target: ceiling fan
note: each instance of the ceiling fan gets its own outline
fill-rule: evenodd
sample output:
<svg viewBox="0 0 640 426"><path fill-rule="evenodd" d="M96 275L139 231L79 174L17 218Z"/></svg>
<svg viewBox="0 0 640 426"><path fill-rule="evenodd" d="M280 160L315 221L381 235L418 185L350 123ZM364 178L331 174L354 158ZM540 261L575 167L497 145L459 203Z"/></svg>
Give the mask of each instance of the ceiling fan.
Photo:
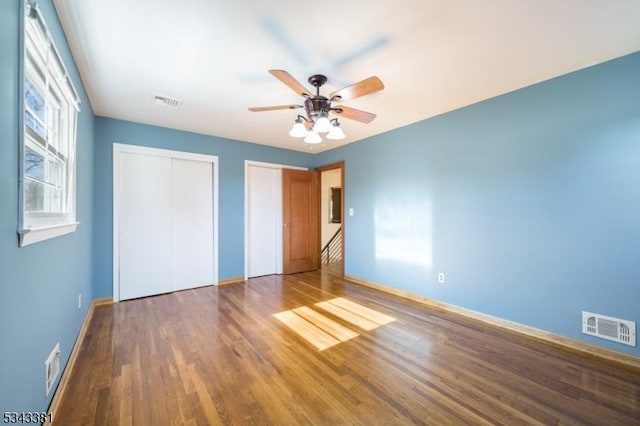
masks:
<svg viewBox="0 0 640 426"><path fill-rule="evenodd" d="M378 77L373 76L333 92L326 97L320 94L320 87L327 82L327 77L321 74L316 74L309 77L308 81L316 90L315 96L285 70L268 70L271 74L305 99L303 104L297 104L257 107L250 107L249 110L256 112L304 108L307 116L297 115L294 126L289 133L292 137L305 137L305 143L319 143L323 141L317 133L328 132L327 139L341 139L345 137L339 126L337 118L329 119L330 113L349 119L365 123L369 123L376 118L376 114L340 105L336 106L332 105L382 90L385 86Z"/></svg>

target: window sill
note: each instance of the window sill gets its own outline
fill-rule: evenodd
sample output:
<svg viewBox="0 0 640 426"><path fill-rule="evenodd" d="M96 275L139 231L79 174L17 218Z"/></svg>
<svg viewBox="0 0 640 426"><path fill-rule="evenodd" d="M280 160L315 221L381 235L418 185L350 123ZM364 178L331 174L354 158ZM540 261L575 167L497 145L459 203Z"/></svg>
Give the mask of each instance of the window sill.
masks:
<svg viewBox="0 0 640 426"><path fill-rule="evenodd" d="M44 226L36 228L20 229L18 230L20 247L24 247L36 243L74 232L76 231L77 225L81 222L71 222L73 223L68 223L56 225Z"/></svg>

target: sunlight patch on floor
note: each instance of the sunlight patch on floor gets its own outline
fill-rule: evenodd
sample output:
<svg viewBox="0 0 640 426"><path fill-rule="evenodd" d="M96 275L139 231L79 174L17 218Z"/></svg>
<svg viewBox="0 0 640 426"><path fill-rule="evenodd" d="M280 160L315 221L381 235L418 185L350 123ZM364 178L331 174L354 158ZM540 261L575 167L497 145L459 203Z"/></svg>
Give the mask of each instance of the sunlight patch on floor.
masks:
<svg viewBox="0 0 640 426"><path fill-rule="evenodd" d="M340 318L365 330L369 331L386 324L395 321L395 318L383 314L379 312L356 303L341 297L314 304L318 307Z"/></svg>
<svg viewBox="0 0 640 426"><path fill-rule="evenodd" d="M321 351L340 343L338 339L325 332L310 322L290 310L277 313L272 315L281 322Z"/></svg>
<svg viewBox="0 0 640 426"><path fill-rule="evenodd" d="M329 318L321 313L306 306L273 314L273 316L286 326L306 340L320 351L326 349L353 338L360 334ZM341 297L314 304L319 308L351 324L368 331L389 323L396 319Z"/></svg>

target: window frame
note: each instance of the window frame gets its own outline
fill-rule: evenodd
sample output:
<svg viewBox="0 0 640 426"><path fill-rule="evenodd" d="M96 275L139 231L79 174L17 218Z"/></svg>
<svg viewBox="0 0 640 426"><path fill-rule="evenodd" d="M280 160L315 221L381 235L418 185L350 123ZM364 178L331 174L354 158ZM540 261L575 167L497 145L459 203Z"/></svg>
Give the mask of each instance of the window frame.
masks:
<svg viewBox="0 0 640 426"><path fill-rule="evenodd" d="M74 232L79 224L76 220L76 165L77 133L80 99L39 8L35 1L22 0L22 8L20 39L19 100L19 192L18 199L19 209L18 234L21 247ZM27 182L40 187L42 192L41 209L28 210L26 194ZM44 112L41 116L28 105L25 97L27 93L27 79L42 99ZM27 150L41 158L42 175L37 177L30 175L26 163ZM33 117L30 122L38 122L43 134L29 126L25 117L27 113Z"/></svg>

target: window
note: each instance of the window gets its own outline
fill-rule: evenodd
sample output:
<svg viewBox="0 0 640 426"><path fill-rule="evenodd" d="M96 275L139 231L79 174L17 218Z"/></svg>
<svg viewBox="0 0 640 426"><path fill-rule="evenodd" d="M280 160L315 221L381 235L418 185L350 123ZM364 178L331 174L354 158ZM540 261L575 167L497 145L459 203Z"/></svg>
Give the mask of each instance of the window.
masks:
<svg viewBox="0 0 640 426"><path fill-rule="evenodd" d="M21 209L19 231L21 247L26 245L75 231L77 223L75 216L75 178L76 126L79 107L79 99L37 5L27 3L24 22L24 43L22 96L23 112L22 122Z"/></svg>

